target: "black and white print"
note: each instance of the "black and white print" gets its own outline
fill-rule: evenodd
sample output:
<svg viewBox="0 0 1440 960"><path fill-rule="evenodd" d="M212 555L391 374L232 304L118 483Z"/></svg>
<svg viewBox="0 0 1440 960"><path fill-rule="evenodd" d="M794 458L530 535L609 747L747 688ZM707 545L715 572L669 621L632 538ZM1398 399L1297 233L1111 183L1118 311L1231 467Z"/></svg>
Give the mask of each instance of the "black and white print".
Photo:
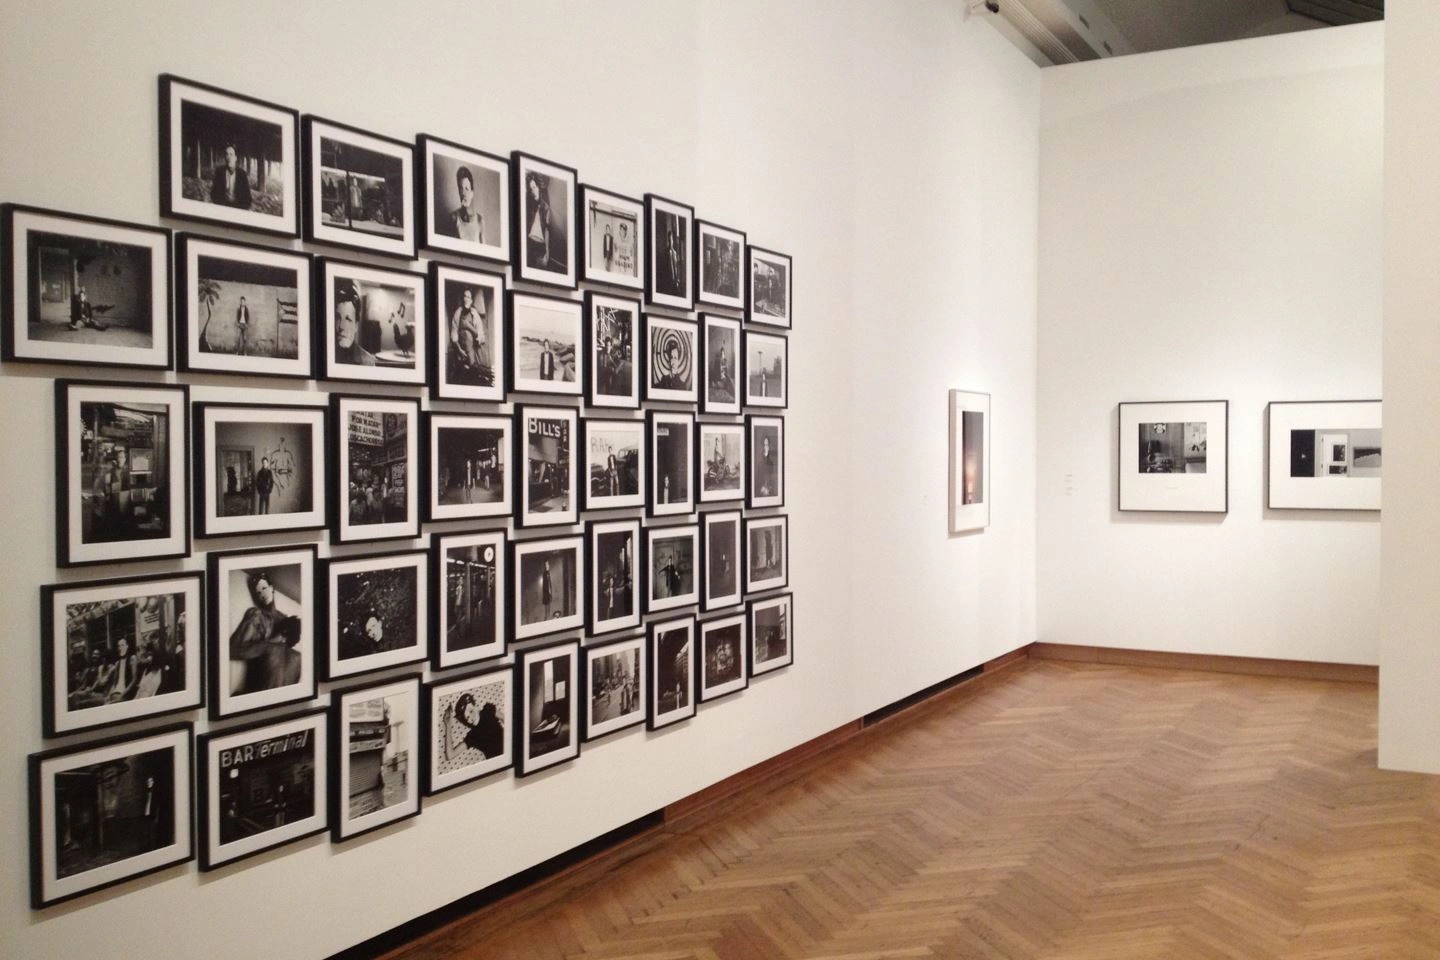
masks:
<svg viewBox="0 0 1440 960"><path fill-rule="evenodd" d="M783 336L747 331L745 335L744 403L748 406L784 408L788 403L788 388L787 339Z"/></svg>
<svg viewBox="0 0 1440 960"><path fill-rule="evenodd" d="M583 420L584 432L585 470L584 505L587 510L635 507L644 506L645 448L646 421L638 420L587 419Z"/></svg>
<svg viewBox="0 0 1440 960"><path fill-rule="evenodd" d="M429 796L510 768L513 764L511 747L513 740L512 712L514 670L508 667L454 679L426 684L422 696L425 754L424 793Z"/></svg>
<svg viewBox="0 0 1440 960"><path fill-rule="evenodd" d="M747 274L746 319L753 324L763 324L786 328L791 328L792 280L792 261L790 256L751 246L748 249L749 269Z"/></svg>
<svg viewBox="0 0 1440 960"><path fill-rule="evenodd" d="M747 416L747 458L749 470L749 484L747 490L747 506L753 508L782 506L784 502L784 419L780 417L762 416Z"/></svg>
<svg viewBox="0 0 1440 960"><path fill-rule="evenodd" d="M954 534L983 529L989 524L990 479L989 434L990 394L951 389L949 418L950 434L950 532Z"/></svg>
<svg viewBox="0 0 1440 960"><path fill-rule="evenodd" d="M744 496L743 483L746 473L744 456L745 448L745 432L743 424L698 422L696 426L698 436L697 481L699 503L741 500Z"/></svg>
<svg viewBox="0 0 1440 960"><path fill-rule="evenodd" d="M671 402L694 403L698 396L698 336L696 323L653 315L646 315L647 358L646 400Z"/></svg>
<svg viewBox="0 0 1440 960"><path fill-rule="evenodd" d="M740 323L732 319L704 313L702 317L701 334L702 379L700 390L700 405L702 412L709 414L739 414L741 410L740 376L741 334Z"/></svg>
<svg viewBox="0 0 1440 960"><path fill-rule="evenodd" d="M746 640L747 615L742 613L699 622L699 651L700 655L699 700L705 702L745 689L748 684L748 646Z"/></svg>
<svg viewBox="0 0 1440 960"><path fill-rule="evenodd" d="M502 275L462 269L437 262L432 265L431 273L436 309L431 325L435 332L433 352L435 372L430 381L432 394L435 398L499 402L504 400L505 345L502 317L505 281Z"/></svg>
<svg viewBox="0 0 1440 960"><path fill-rule="evenodd" d="M779 596L753 601L749 604L749 630L751 642L750 661L750 676L756 676L793 664L793 594L787 593Z"/></svg>
<svg viewBox="0 0 1440 960"><path fill-rule="evenodd" d="M583 683L585 696L584 739L590 741L641 723L646 718L645 701L645 636L636 636L601 645L593 645L585 649Z"/></svg>
<svg viewBox="0 0 1440 960"><path fill-rule="evenodd" d="M517 407L518 434L517 438L518 482L520 486L516 522L521 526L542 526L574 523L578 518L576 451L578 412L573 408L522 406Z"/></svg>
<svg viewBox="0 0 1440 960"><path fill-rule="evenodd" d="M217 719L312 698L316 691L315 644L317 613L315 590L316 547L304 546L208 554L210 715Z"/></svg>
<svg viewBox="0 0 1440 960"><path fill-rule="evenodd" d="M590 634L596 635L639 626L641 618L641 600L638 562L640 550L640 521L635 519L601 522L590 521L586 526L589 578L589 605L587 613L587 624Z"/></svg>
<svg viewBox="0 0 1440 960"><path fill-rule="evenodd" d="M429 551L412 551L403 553L348 557L321 561L321 575L327 601L325 623L327 642L323 667L324 679L331 680L423 660L428 654L429 578Z"/></svg>
<svg viewBox="0 0 1440 960"><path fill-rule="evenodd" d="M585 302L586 327L585 331L587 402L591 407L639 408L641 394L636 349L639 339L640 306L638 301L586 291Z"/></svg>
<svg viewBox="0 0 1440 960"><path fill-rule="evenodd" d="M708 611L738 604L742 597L741 567L742 563L741 534L741 513L737 511L711 511L703 514L701 522L704 583L701 592L702 608Z"/></svg>
<svg viewBox="0 0 1440 960"><path fill-rule="evenodd" d="M669 516L687 514L694 512L695 497L692 484L694 455L693 436L695 423L693 415L650 410L648 414L650 475L647 508L652 516Z"/></svg>
<svg viewBox="0 0 1440 960"><path fill-rule="evenodd" d="M695 617L687 616L678 619L654 622L648 624L647 669L647 729L655 730L694 716L696 712L695 683L696 675Z"/></svg>
<svg viewBox="0 0 1440 960"><path fill-rule="evenodd" d="M787 584L788 556L788 518L783 515L746 518L745 523L746 571L745 576L745 593L749 594L782 587Z"/></svg>
<svg viewBox="0 0 1440 960"><path fill-rule="evenodd" d="M414 202L414 145L309 115L303 119L305 174L305 239L413 260L416 249Z"/></svg>
<svg viewBox="0 0 1440 960"><path fill-rule="evenodd" d="M321 313L322 378L376 383L425 384L430 338L424 328L428 318L426 275L420 273L371 267L322 257L319 272L322 297Z"/></svg>
<svg viewBox="0 0 1440 960"><path fill-rule="evenodd" d="M517 775L524 777L572 759L579 755L580 692L579 688L581 650L577 641L566 641L524 651L517 655L517 669L520 679L518 702Z"/></svg>
<svg viewBox="0 0 1440 960"><path fill-rule="evenodd" d="M585 621L585 612L582 600L584 585L584 536L569 536L552 539L520 541L512 544L512 635L516 641L582 627Z"/></svg>
<svg viewBox="0 0 1440 960"><path fill-rule="evenodd" d="M1383 437L1381 400L1365 401L1323 401L1273 402L1268 405L1268 506L1272 509L1380 510L1381 506Z"/></svg>
<svg viewBox="0 0 1440 960"><path fill-rule="evenodd" d="M696 604L699 599L699 527L696 523L664 527L646 528L646 611L652 613Z"/></svg>
<svg viewBox="0 0 1440 960"><path fill-rule="evenodd" d="M648 255L646 259L646 294L648 303L690 311L694 300L690 262L694 221L694 208L652 194L645 194L645 203Z"/></svg>
<svg viewBox="0 0 1440 960"><path fill-rule="evenodd" d="M508 293L509 344L511 368L510 387L511 391L579 396L582 389L580 370L582 330L582 304L577 301L513 292Z"/></svg>
<svg viewBox="0 0 1440 960"><path fill-rule="evenodd" d="M194 436L197 453L194 475L196 481L197 535L202 537L324 528L326 524L324 486L325 407L238 405L201 403L194 406Z"/></svg>
<svg viewBox="0 0 1440 960"><path fill-rule="evenodd" d="M418 157L422 182L420 211L424 216L423 245L428 248L505 263L510 259L510 233L509 164L504 158L422 134L418 140Z"/></svg>
<svg viewBox="0 0 1440 960"><path fill-rule="evenodd" d="M604 191L589 185L581 185L580 263L582 279L640 290L643 286L642 264L645 260L643 220L644 208L641 201Z"/></svg>
<svg viewBox="0 0 1440 960"><path fill-rule="evenodd" d="M1119 404L1119 510L1197 512L1225 512L1228 508L1227 401L1197 401L1193 402L1135 402Z"/></svg>
<svg viewBox="0 0 1440 960"><path fill-rule="evenodd" d="M515 265L515 279L570 288L577 287L577 271L573 250L572 213L576 208L577 173L574 169L515 150L511 156L513 204L512 254Z"/></svg>
<svg viewBox="0 0 1440 960"><path fill-rule="evenodd" d="M330 818L332 841L340 842L419 814L421 806L416 765L419 756L420 682L418 674L332 692L330 741L337 746L331 753L330 773L332 781Z"/></svg>
<svg viewBox="0 0 1440 960"><path fill-rule="evenodd" d="M702 220L696 220L695 282L698 300L703 304L740 310L745 307L744 282L746 235L742 232Z"/></svg>
<svg viewBox="0 0 1440 960"><path fill-rule="evenodd" d="M510 415L488 416L432 413L426 415L429 482L427 500L427 519L433 521L509 516L514 508L511 486L510 458L513 452L513 419Z"/></svg>
<svg viewBox="0 0 1440 960"><path fill-rule="evenodd" d="M505 652L506 540L504 530L435 536L433 569L436 579L436 624L432 663L438 670L502 656Z"/></svg>
<svg viewBox="0 0 1440 960"><path fill-rule="evenodd" d="M337 543L419 536L420 508L418 501L419 431L419 403L413 399L331 395L330 423L335 440L332 444L332 539Z"/></svg>

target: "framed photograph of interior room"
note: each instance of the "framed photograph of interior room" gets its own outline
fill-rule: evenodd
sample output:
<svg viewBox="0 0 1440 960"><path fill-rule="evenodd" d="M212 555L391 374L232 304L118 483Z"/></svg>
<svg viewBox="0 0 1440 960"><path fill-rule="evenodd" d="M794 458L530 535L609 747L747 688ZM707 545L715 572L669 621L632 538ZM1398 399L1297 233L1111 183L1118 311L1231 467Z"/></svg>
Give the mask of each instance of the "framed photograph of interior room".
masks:
<svg viewBox="0 0 1440 960"><path fill-rule="evenodd" d="M575 289L577 285L576 258L572 255L574 246L572 216L574 211L578 175L575 169L519 151L513 151L511 157L512 193L512 256L515 280Z"/></svg>
<svg viewBox="0 0 1440 960"><path fill-rule="evenodd" d="M327 440L326 407L247 404L196 403L193 408L194 463L196 536L205 537L319 529L327 527L324 453Z"/></svg>
<svg viewBox="0 0 1440 960"><path fill-rule="evenodd" d="M204 702L201 666L204 618L202 573L196 572L41 586L41 603L44 736L51 737L198 707Z"/></svg>
<svg viewBox="0 0 1440 960"><path fill-rule="evenodd" d="M435 312L430 320L434 334L431 356L432 369L429 379L432 397L439 399L470 400L499 403L504 401L505 344L503 319L505 278L499 274L469 270L435 262L431 264L431 290Z"/></svg>
<svg viewBox="0 0 1440 960"><path fill-rule="evenodd" d="M1123 402L1118 405L1119 509L1123 511L1209 512L1225 513L1228 509L1228 400L1179 402Z"/></svg>
<svg viewBox="0 0 1440 960"><path fill-rule="evenodd" d="M180 371L300 378L310 378L314 373L312 301L313 258L307 253L229 242L183 233L176 237L177 366Z"/></svg>
<svg viewBox="0 0 1440 960"><path fill-rule="evenodd" d="M31 906L37 910L193 859L192 755L193 731L189 723L159 728L135 735L51 750L29 756Z"/></svg>
<svg viewBox="0 0 1440 960"><path fill-rule="evenodd" d="M428 522L510 516L513 511L511 456L513 452L514 416L426 413L425 420L427 428L424 461L427 467L425 518Z"/></svg>
<svg viewBox="0 0 1440 960"><path fill-rule="evenodd" d="M641 597L637 563L641 550L641 528L639 518L603 522L591 521L586 524L587 567L590 572L586 624L589 634L596 635L639 627L641 620Z"/></svg>
<svg viewBox="0 0 1440 960"><path fill-rule="evenodd" d="M650 622L647 627L647 664L646 669L647 729L656 730L695 716L696 710L695 685L695 616L686 616L676 619Z"/></svg>
<svg viewBox="0 0 1440 960"><path fill-rule="evenodd" d="M422 790L427 797L511 768L513 764L512 756L513 666L425 684L421 696L421 719L423 759Z"/></svg>
<svg viewBox="0 0 1440 960"><path fill-rule="evenodd" d="M575 408L516 405L517 423L515 455L517 470L516 524L521 527L573 524L578 521L577 469L576 447L578 412Z"/></svg>
<svg viewBox="0 0 1440 960"><path fill-rule="evenodd" d="M432 544L432 621L436 626L432 634L431 663L437 669L445 669L503 656L506 651L506 538L504 529L451 535L435 534Z"/></svg>
<svg viewBox="0 0 1440 960"><path fill-rule="evenodd" d="M583 739L588 742L642 723L646 720L645 635L631 637L589 646L584 651L582 686L584 692Z"/></svg>
<svg viewBox="0 0 1440 960"><path fill-rule="evenodd" d="M748 686L748 645L746 641L747 616L745 611L698 622L700 663L698 700L703 703L743 690Z"/></svg>
<svg viewBox="0 0 1440 960"><path fill-rule="evenodd" d="M696 468L696 488L699 502L704 503L744 499L743 480L746 474L745 463L745 428L741 423L713 423L700 421L696 423L698 439L698 452Z"/></svg>
<svg viewBox="0 0 1440 960"><path fill-rule="evenodd" d="M159 78L160 184L161 216L212 223L289 237L299 237L298 148L299 115L296 110L163 73Z"/></svg>
<svg viewBox="0 0 1440 960"><path fill-rule="evenodd" d="M417 140L420 184L419 215L421 244L428 249L504 263L510 261L510 178L508 161L501 157L422 133Z"/></svg>
<svg viewBox="0 0 1440 960"><path fill-rule="evenodd" d="M574 396L582 395L582 379L579 368L583 325L583 305L577 301L512 291L507 294L507 334L509 369L508 387L509 391Z"/></svg>
<svg viewBox="0 0 1440 960"><path fill-rule="evenodd" d="M414 260L417 247L414 180L414 145L307 114L303 120L304 240Z"/></svg>
<svg viewBox="0 0 1440 960"><path fill-rule="evenodd" d="M585 395L587 404L592 407L638 409L640 405L640 378L638 374L636 346L640 341L639 332L640 305L638 300L601 294L587 290L585 296L584 380L586 384Z"/></svg>
<svg viewBox="0 0 1440 960"><path fill-rule="evenodd" d="M698 396L698 352L697 348L698 328L695 323L647 313L645 319L647 354L645 365L647 369L645 399L651 401L665 401L694 404Z"/></svg>
<svg viewBox="0 0 1440 960"><path fill-rule="evenodd" d="M785 408L788 401L788 373L787 340L785 336L746 330L744 337L745 356L744 371L744 402L745 406Z"/></svg>
<svg viewBox="0 0 1440 960"><path fill-rule="evenodd" d="M558 538L512 542L509 576L511 587L511 636L518 641L583 627L585 622L584 595L585 586L584 565L585 537L577 535Z"/></svg>
<svg viewBox="0 0 1440 960"><path fill-rule="evenodd" d="M183 385L154 385L56 380L57 521L57 567L190 556L189 457L187 444L188 388Z"/></svg>
<svg viewBox="0 0 1440 960"><path fill-rule="evenodd" d="M740 510L732 511L709 511L701 514L701 554L704 558L703 583L700 595L702 610L711 611L738 604L742 600L741 563L741 532L742 522Z"/></svg>
<svg viewBox="0 0 1440 960"><path fill-rule="evenodd" d="M429 339L422 326L430 319L427 304L427 277L423 273L383 268L329 258L320 258L318 269L320 302L316 335L321 362L319 377L323 379L373 383L425 385L427 381Z"/></svg>
<svg viewBox="0 0 1440 960"><path fill-rule="evenodd" d="M695 253L695 289L698 302L710 306L743 310L745 306L744 279L746 235L742 232L703 220L696 220Z"/></svg>
<svg viewBox="0 0 1440 960"><path fill-rule="evenodd" d="M644 507L645 450L646 424L642 419L618 420L587 418L582 421L585 458L583 501L585 510Z"/></svg>
<svg viewBox="0 0 1440 960"><path fill-rule="evenodd" d="M337 747L330 752L330 818L332 842L341 842L418 815L421 810L419 783L420 675L412 674L333 691L330 716L330 742Z"/></svg>
<svg viewBox="0 0 1440 960"><path fill-rule="evenodd" d="M517 717L515 749L517 776L524 777L573 759L580 754L579 721L579 681L581 650L578 641L568 640L522 651L516 654L516 667L519 678L516 711Z"/></svg>
<svg viewBox="0 0 1440 960"><path fill-rule="evenodd" d="M711 314L701 314L701 348L698 353L702 359L699 396L701 413L737 415L742 411L739 388L740 380L741 329L739 321Z"/></svg>
<svg viewBox="0 0 1440 960"><path fill-rule="evenodd" d="M692 253L692 237L695 213L692 207L649 193L644 196L646 224L645 290L647 303L687 311L693 308L692 272L688 260Z"/></svg>
<svg viewBox="0 0 1440 960"><path fill-rule="evenodd" d="M750 245L748 249L749 268L747 272L746 321L752 324L762 324L786 328L791 328L792 284L792 261L790 256Z"/></svg>
<svg viewBox="0 0 1440 960"><path fill-rule="evenodd" d="M744 593L751 594L787 586L788 540L788 518L783 515L746 518L744 522L745 544L745 570Z"/></svg>
<svg viewBox="0 0 1440 960"><path fill-rule="evenodd" d="M0 207L0 297L0 343L4 360L160 369L168 369L172 363L170 284L170 230L8 204Z"/></svg>
<svg viewBox="0 0 1440 960"><path fill-rule="evenodd" d="M750 644L750 676L754 677L791 665L793 661L793 594L787 593L753 601L748 605Z"/></svg>
<svg viewBox="0 0 1440 960"><path fill-rule="evenodd" d="M749 470L746 503L748 508L759 508L784 506L784 418L772 416L746 415L747 439L746 459Z"/></svg>
<svg viewBox="0 0 1440 960"><path fill-rule="evenodd" d="M579 261L581 279L591 282L604 283L640 291L645 286L642 271L645 254L643 225L644 207L641 201L582 184L580 188Z"/></svg>
<svg viewBox="0 0 1440 960"><path fill-rule="evenodd" d="M949 397L949 532L953 534L983 529L988 526L990 517L990 394L951 389Z"/></svg>
<svg viewBox="0 0 1440 960"><path fill-rule="evenodd" d="M208 871L327 830L329 755L327 709L319 708L277 720L267 720L198 737L197 768L199 802L198 839L200 870Z"/></svg>
<svg viewBox="0 0 1440 960"><path fill-rule="evenodd" d="M693 605L699 602L700 578L699 524L683 524L679 525L645 528L644 568L646 575L646 613L653 613Z"/></svg>
<svg viewBox="0 0 1440 960"><path fill-rule="evenodd" d="M324 680L337 680L395 666L425 661L429 652L429 550L394 553L333 558L320 561L321 601L319 618L328 639L320 661L320 671Z"/></svg>
<svg viewBox="0 0 1440 960"><path fill-rule="evenodd" d="M1268 466L1268 508L1277 509L1381 510L1382 404L1380 400L1346 401L1270 402L1267 408L1269 461Z"/></svg>
<svg viewBox="0 0 1440 960"><path fill-rule="evenodd" d="M649 517L693 514L695 508L693 477L694 449L693 440L695 421L693 414L651 410L647 412L647 457L649 465L647 510Z"/></svg>
<svg viewBox="0 0 1440 960"><path fill-rule="evenodd" d="M418 499L420 417L418 400L393 397L374 397L332 394L330 411L331 453L329 495L332 542L341 543L418 537L420 533L420 506Z"/></svg>

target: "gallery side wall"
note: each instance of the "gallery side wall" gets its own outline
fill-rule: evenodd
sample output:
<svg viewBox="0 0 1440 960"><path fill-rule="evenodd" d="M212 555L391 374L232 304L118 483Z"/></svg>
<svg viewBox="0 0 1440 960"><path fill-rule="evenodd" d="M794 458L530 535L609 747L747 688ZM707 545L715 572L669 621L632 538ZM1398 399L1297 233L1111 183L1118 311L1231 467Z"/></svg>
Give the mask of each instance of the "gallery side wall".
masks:
<svg viewBox="0 0 1440 960"><path fill-rule="evenodd" d="M1381 143L1383 27L1378 24L1298 33L1057 68L1042 72L1038 437L1039 639L1047 642L1205 654L1365 664L1377 663L1380 607L1380 525L1378 514L1267 510L1265 503L1265 409L1268 401L1374 399L1381 390ZM1116 417L1120 401L1229 399L1229 511L1225 516L1117 512Z"/></svg>

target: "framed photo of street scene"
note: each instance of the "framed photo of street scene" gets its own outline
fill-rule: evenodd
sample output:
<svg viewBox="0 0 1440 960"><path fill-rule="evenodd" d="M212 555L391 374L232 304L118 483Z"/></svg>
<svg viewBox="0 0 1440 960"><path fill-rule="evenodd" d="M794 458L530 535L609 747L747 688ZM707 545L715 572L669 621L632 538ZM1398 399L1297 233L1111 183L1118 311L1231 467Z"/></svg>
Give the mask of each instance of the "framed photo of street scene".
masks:
<svg viewBox="0 0 1440 960"><path fill-rule="evenodd" d="M512 623L511 636L518 641L583 627L585 622L584 592L585 588L585 537L576 535L549 539L515 541L511 543L511 562L509 576L512 593L510 604Z"/></svg>
<svg viewBox="0 0 1440 960"><path fill-rule="evenodd" d="M744 690L748 685L748 646L746 640L747 615L743 612L699 622L700 677L698 699L703 703Z"/></svg>
<svg viewBox="0 0 1440 960"><path fill-rule="evenodd" d="M1268 445L1267 507L1273 509L1352 510L1381 510L1382 404L1379 400L1361 401L1330 401L1270 402L1267 407Z"/></svg>
<svg viewBox="0 0 1440 960"><path fill-rule="evenodd" d="M702 358L700 396L700 408L702 413L738 415L741 411L740 382L741 326L738 320L711 314L702 314L701 321L702 344L699 354Z"/></svg>
<svg viewBox="0 0 1440 960"><path fill-rule="evenodd" d="M576 758L580 752L579 682L581 649L578 641L570 640L518 652L516 658L516 668L519 679L516 711L518 718L515 747L517 777L524 777Z"/></svg>
<svg viewBox="0 0 1440 960"><path fill-rule="evenodd" d="M434 338L430 356L433 369L429 379L432 398L500 402L505 399L504 380L506 354L503 317L505 278L499 274L469 270L434 261L431 266L431 288L435 312L431 322Z"/></svg>
<svg viewBox="0 0 1440 960"><path fill-rule="evenodd" d="M417 141L420 182L420 201L418 208L421 244L427 248L506 264L510 259L510 178L508 161L504 158L422 133Z"/></svg>
<svg viewBox="0 0 1440 960"><path fill-rule="evenodd" d="M647 629L647 730L658 730L696 715L695 667L696 659L695 632L696 620L693 615L675 619L649 622Z"/></svg>
<svg viewBox="0 0 1440 960"><path fill-rule="evenodd" d="M431 663L437 669L446 669L503 656L506 651L506 537L503 529L475 533L435 534L432 544L432 572L435 580L431 594L433 622L437 625L432 635Z"/></svg>
<svg viewBox="0 0 1440 960"><path fill-rule="evenodd" d="M784 421L783 417L746 415L747 439L747 462L749 469L746 504L751 508L775 507L784 505Z"/></svg>
<svg viewBox="0 0 1440 960"><path fill-rule="evenodd" d="M749 267L747 274L746 321L752 324L762 324L790 329L791 325L792 285L792 261L790 256L750 245L748 249Z"/></svg>
<svg viewBox="0 0 1440 960"><path fill-rule="evenodd" d="M581 396L583 386L579 368L583 325L583 305L577 301L511 291L507 295L509 377L508 386L510 391L572 396Z"/></svg>
<svg viewBox="0 0 1440 960"><path fill-rule="evenodd" d="M652 194L644 196L646 223L646 299L649 304L687 311L693 308L694 299L690 263L695 212L692 207Z"/></svg>
<svg viewBox="0 0 1440 960"><path fill-rule="evenodd" d="M1123 402L1118 405L1119 457L1118 509L1122 511L1205 512L1226 513L1228 508L1228 400L1180 402Z"/></svg>
<svg viewBox="0 0 1440 960"><path fill-rule="evenodd" d="M193 433L196 458L194 469L197 538L317 529L327 527L324 454L327 437L325 407L248 404L199 403L193 404Z"/></svg>
<svg viewBox="0 0 1440 960"><path fill-rule="evenodd" d="M988 526L990 517L990 394L952 389L949 394L949 528L951 534L983 529Z"/></svg>
<svg viewBox="0 0 1440 960"><path fill-rule="evenodd" d="M639 409L641 396L640 379L636 346L640 341L640 305L638 300L601 294L588 290L585 294L585 395L587 404L592 407Z"/></svg>
<svg viewBox="0 0 1440 960"><path fill-rule="evenodd" d="M745 337L744 402L745 406L783 408L787 406L788 396L788 373L787 340L785 336L746 330Z"/></svg>
<svg viewBox="0 0 1440 960"><path fill-rule="evenodd" d="M704 577L701 598L702 610L711 611L738 604L742 601L741 560L743 555L741 547L742 520L740 511L709 511L701 514L701 547L704 560L703 573Z"/></svg>
<svg viewBox="0 0 1440 960"><path fill-rule="evenodd" d="M641 620L641 598L637 564L641 549L641 530L639 518L601 522L591 521L586 524L587 566L590 572L586 623L589 634L596 635L639 627Z"/></svg>
<svg viewBox="0 0 1440 960"><path fill-rule="evenodd" d="M749 660L751 678L791 665L793 661L793 594L785 593L777 596L751 601L748 607L751 647Z"/></svg>
<svg viewBox="0 0 1440 960"><path fill-rule="evenodd" d="M641 201L602 190L584 183L580 187L580 264L581 279L591 282L604 283L640 291L644 286L642 264L646 261L643 229L644 207Z"/></svg>
<svg viewBox="0 0 1440 960"><path fill-rule="evenodd" d="M647 313L645 321L648 350L646 362L647 373L645 399L652 401L667 401L694 404L698 396L698 364L697 345L698 329L695 323Z"/></svg>
<svg viewBox="0 0 1440 960"><path fill-rule="evenodd" d="M694 513L695 499L692 485L694 454L693 437L695 422L693 414L651 410L647 412L649 469L647 509L650 516L673 516Z"/></svg>
<svg viewBox="0 0 1440 960"><path fill-rule="evenodd" d="M782 515L745 518L745 531L746 557L744 593L751 594L787 586L788 556L788 518Z"/></svg>
<svg viewBox="0 0 1440 960"><path fill-rule="evenodd" d="M317 620L324 626L327 640L320 666L323 680L337 680L391 667L424 661L429 654L429 550L333 558L320 561L321 603Z"/></svg>
<svg viewBox="0 0 1440 960"><path fill-rule="evenodd" d="M696 486L700 503L740 500L744 498L743 481L746 475L745 454L745 429L742 423L716 423L697 421L698 446Z"/></svg>
<svg viewBox="0 0 1440 960"><path fill-rule="evenodd" d="M424 755L422 789L427 797L510 769L513 765L512 742L512 720L514 667L506 667L425 684L422 689L422 743Z"/></svg>
<svg viewBox="0 0 1440 960"><path fill-rule="evenodd" d="M330 753L330 818L332 842L342 842L421 813L419 781L420 676L416 673L331 692L330 742L337 746Z"/></svg>
<svg viewBox="0 0 1440 960"><path fill-rule="evenodd" d="M304 200L304 240L413 260L417 252L414 177L414 145L308 114L302 121Z"/></svg>
<svg viewBox="0 0 1440 960"><path fill-rule="evenodd" d="M582 687L585 693L583 739L588 742L643 723L646 719L645 692L646 636L639 635L585 647L582 676Z"/></svg>
<svg viewBox="0 0 1440 960"><path fill-rule="evenodd" d="M699 602L699 524L683 524L645 528L646 612L653 613L693 605Z"/></svg>
<svg viewBox="0 0 1440 960"><path fill-rule="evenodd" d="M512 254L516 280L575 289L578 284L572 222L578 178L577 170L519 151L511 151L512 192Z"/></svg>
<svg viewBox="0 0 1440 960"><path fill-rule="evenodd" d="M431 318L427 305L427 277L422 273L376 267L328 258L319 258L320 302L317 336L321 360L320 378L367 383L425 384L429 367L428 352L431 339L423 326Z"/></svg>
<svg viewBox="0 0 1440 960"><path fill-rule="evenodd" d="M585 456L583 503L585 510L644 507L644 485L646 469L646 424L644 420L634 419L618 420L586 418L581 421Z"/></svg>
<svg viewBox="0 0 1440 960"><path fill-rule="evenodd" d="M332 542L342 543L418 537L420 533L420 506L418 498L420 416L418 401L412 399L332 394L330 417L332 462L330 490L331 502L330 513Z"/></svg>
<svg viewBox="0 0 1440 960"><path fill-rule="evenodd" d="M513 510L511 457L514 443L512 415L485 415L426 413L426 442L424 459L428 473L425 520L441 521L510 516Z"/></svg>
<svg viewBox="0 0 1440 960"><path fill-rule="evenodd" d="M517 494L516 524L521 527L573 524L578 520L577 462L576 449L578 411L572 407L546 407L516 405L516 415L520 429L516 432Z"/></svg>
<svg viewBox="0 0 1440 960"><path fill-rule="evenodd" d="M742 232L703 220L697 220L695 248L695 287L699 303L709 306L743 310L745 306L744 281L746 235Z"/></svg>

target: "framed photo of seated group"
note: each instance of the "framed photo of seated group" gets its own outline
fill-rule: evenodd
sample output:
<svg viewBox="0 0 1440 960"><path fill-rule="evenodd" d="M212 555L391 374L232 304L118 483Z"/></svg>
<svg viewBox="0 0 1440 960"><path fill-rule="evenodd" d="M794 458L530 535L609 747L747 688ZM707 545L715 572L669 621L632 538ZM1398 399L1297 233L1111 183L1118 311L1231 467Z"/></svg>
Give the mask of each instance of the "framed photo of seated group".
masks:
<svg viewBox="0 0 1440 960"><path fill-rule="evenodd" d="M1225 513L1228 509L1228 400L1176 402L1123 402L1118 405L1119 511L1197 512Z"/></svg>
<svg viewBox="0 0 1440 960"><path fill-rule="evenodd" d="M1334 401L1271 402L1267 409L1268 441L1268 507L1274 509L1351 510L1381 510L1382 404L1380 400Z"/></svg>

